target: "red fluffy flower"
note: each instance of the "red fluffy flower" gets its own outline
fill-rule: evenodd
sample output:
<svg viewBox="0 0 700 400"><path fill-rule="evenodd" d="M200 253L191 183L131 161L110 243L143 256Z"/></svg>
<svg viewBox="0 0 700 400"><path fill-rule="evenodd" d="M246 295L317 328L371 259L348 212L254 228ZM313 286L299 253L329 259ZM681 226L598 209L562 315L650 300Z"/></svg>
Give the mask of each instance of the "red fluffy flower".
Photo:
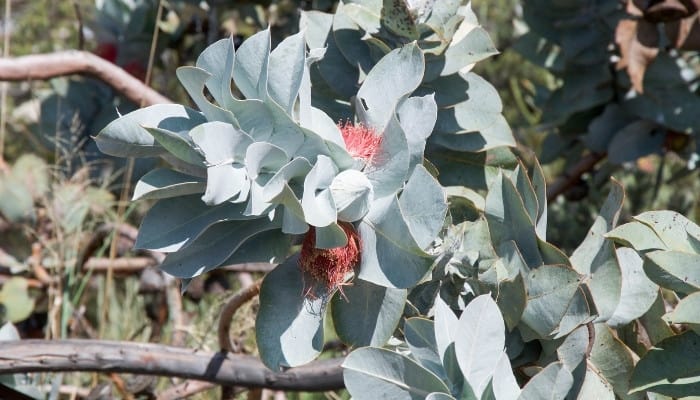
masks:
<svg viewBox="0 0 700 400"><path fill-rule="evenodd" d="M344 284L347 276L360 261L360 253L361 243L359 235L351 224L344 222L338 223L344 231L347 237L347 244L341 247L326 249L316 248L316 231L314 227L310 227L303 240L299 262L301 270L313 279L315 283L320 285L329 292ZM311 285L306 291L306 296L313 296Z"/></svg>
<svg viewBox="0 0 700 400"><path fill-rule="evenodd" d="M381 136L377 135L374 130L361 124L356 125L349 122L341 122L338 126L340 130L347 149L351 156L362 159L366 162L370 162L379 149L381 142Z"/></svg>

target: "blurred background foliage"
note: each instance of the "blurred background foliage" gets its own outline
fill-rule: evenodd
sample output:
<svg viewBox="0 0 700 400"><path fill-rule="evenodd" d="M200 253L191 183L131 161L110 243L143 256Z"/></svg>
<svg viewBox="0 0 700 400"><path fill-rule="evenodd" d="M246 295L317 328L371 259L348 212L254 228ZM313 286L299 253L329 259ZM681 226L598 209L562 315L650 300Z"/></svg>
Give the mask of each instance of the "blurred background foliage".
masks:
<svg viewBox="0 0 700 400"><path fill-rule="evenodd" d="M475 71L496 87L504 103L504 113L519 143L513 152L530 164L535 156L542 162L548 182L569 177L571 168L588 156L598 160L550 202L548 240L569 254L581 241L609 191L611 175L623 184L627 195L621 222L648 209L672 209L700 221L697 136L700 125L698 87L700 35L697 1L521 0L473 0L472 8L501 53L476 67ZM100 155L90 137L119 115L138 108L102 82L75 75L46 81L7 84L7 97L3 109L4 150L0 165L0 322L16 322L23 337L95 337L173 342L183 330L184 344L196 348L217 349L212 327L226 292L242 285L229 274L212 274L194 286L181 305L182 315L177 320L166 288L174 287L167 277L153 270L116 276L84 267L86 257L113 258L149 255L131 253L130 232L114 228L120 223L137 227L144 205L126 205L120 190L154 165L135 165L133 171L123 161ZM338 2L326 0L225 1L221 0L15 0L2 26L9 35L9 55L16 56L70 49L85 49L124 68L176 102L192 103L174 77L176 66L191 65L207 44L231 35L236 43L262 29L270 27L274 45L298 29L300 10L332 11ZM250 333L256 304L244 309L236 333L249 351L255 350ZM88 375L73 378L75 387L93 386L95 378ZM326 393L312 398L347 398L345 393Z"/></svg>

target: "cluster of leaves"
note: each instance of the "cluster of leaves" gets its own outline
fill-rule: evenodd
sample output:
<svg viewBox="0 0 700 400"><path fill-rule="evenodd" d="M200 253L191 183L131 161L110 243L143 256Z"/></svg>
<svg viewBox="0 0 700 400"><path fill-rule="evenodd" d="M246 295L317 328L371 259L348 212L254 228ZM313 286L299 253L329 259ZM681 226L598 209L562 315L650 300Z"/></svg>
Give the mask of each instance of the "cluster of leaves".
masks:
<svg viewBox="0 0 700 400"><path fill-rule="evenodd" d="M134 198L156 200L141 225L136 247L167 252L162 269L186 281L225 264L258 261L282 262L263 281L256 331L261 358L272 370L304 364L322 352L326 319L330 319L340 339L355 349L344 362L346 385L354 398L508 399L661 399L697 394L697 293L700 284L693 269L700 256L700 228L672 212L645 213L618 227L625 192L617 182L584 240L569 256L547 241L548 216L544 174L537 163L529 170L503 146L515 145L496 90L471 70L474 63L496 53L490 40L465 2L356 0L339 3L336 13L309 12L301 15L301 30L273 47L269 29L253 35L237 48L229 38L206 47L193 66L178 69L177 76L199 110L175 104L153 106L132 112L109 124L95 139L102 152L121 157L163 157L170 167L151 170L136 185ZM644 93L630 99L619 88L596 84L617 81L623 72L589 67L611 56L592 44L605 41L599 31L582 36L580 27L594 20L614 28L623 14L617 5L595 3L582 15L575 4L556 4L545 17L569 19L570 24L550 23L526 4L525 17L532 29L520 45L538 43L537 54L567 82L550 96L552 122L602 128L577 139L596 151L608 151L619 135L601 133L616 112L625 109L625 127L643 122L668 132L667 120L634 114L634 98L658 98L644 79ZM325 286L306 270L297 243L313 234L312 251L344 251L357 234L361 254L348 285ZM367 156L348 135L362 131L377 136L377 146ZM640 157L639 147L625 145L626 157ZM600 150L593 149L593 138L608 141ZM575 77L586 84L571 85Z"/></svg>
<svg viewBox="0 0 700 400"><path fill-rule="evenodd" d="M700 120L693 110L700 105L696 91L697 61L686 43L692 35L678 26L690 27L697 16L697 7L686 8L681 3L690 5L694 2L648 2L631 0L623 3L571 1L554 4L528 0L523 7L523 19L529 29L513 46L528 59L551 72L561 82L551 91L543 90L538 96L543 113L542 121L557 128L545 141L542 159L548 161L563 155L572 161L586 149L596 153L607 154L609 163L616 165L635 161L641 157L673 150L691 160L695 151L692 140L700 125ZM683 8L683 13L667 14L676 6ZM661 36L665 25L669 37Z"/></svg>

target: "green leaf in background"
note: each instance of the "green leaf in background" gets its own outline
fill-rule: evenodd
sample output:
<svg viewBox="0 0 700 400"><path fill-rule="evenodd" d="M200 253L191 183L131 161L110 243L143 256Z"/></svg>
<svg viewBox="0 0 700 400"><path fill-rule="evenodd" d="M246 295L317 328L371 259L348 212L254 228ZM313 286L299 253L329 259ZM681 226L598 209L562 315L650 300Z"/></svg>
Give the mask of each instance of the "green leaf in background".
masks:
<svg viewBox="0 0 700 400"><path fill-rule="evenodd" d="M523 389L517 400L539 400L543 399L558 400L564 400L574 382L571 374L567 368L560 362L556 362L550 364L531 379Z"/></svg>
<svg viewBox="0 0 700 400"><path fill-rule="evenodd" d="M325 312L325 300L321 298L312 299L304 296L305 285L304 278L299 269L298 262L298 256L293 256L267 274L262 284L260 292L260 306L256 319L256 340L262 361L272 370L278 371L282 368L302 365L314 359L321 352L323 345L323 320Z"/></svg>
<svg viewBox="0 0 700 400"><path fill-rule="evenodd" d="M647 67L643 77L644 94L626 98L622 105L625 110L642 118L652 118L669 129L690 134L696 132L700 123L700 117L696 111L700 105L700 101L688 85L684 72L680 68L676 59L667 53L662 51L653 59Z"/></svg>
<svg viewBox="0 0 700 400"><path fill-rule="evenodd" d="M455 347L458 363L468 383L473 389L475 394L480 397L494 373L505 348L505 325L500 311L494 300L488 295L481 295L470 302L463 311L457 326Z"/></svg>
<svg viewBox="0 0 700 400"><path fill-rule="evenodd" d="M331 303L331 310L334 326L339 338L352 347L369 346L375 346L380 347L384 345L394 332L403 312L407 294L406 289L395 289L376 285L361 279L355 279L350 285L346 285L333 296Z"/></svg>
<svg viewBox="0 0 700 400"><path fill-rule="evenodd" d="M207 122L203 114L181 105L173 104L157 104L130 113L112 122L103 129L95 138L100 151L113 156L126 157L153 157L165 153L165 149L157 144L153 136L142 127L151 127L163 129L175 132L187 131L200 124Z"/></svg>
<svg viewBox="0 0 700 400"><path fill-rule="evenodd" d="M700 394L700 336L692 331L687 331L681 334L670 337L656 344L638 362L633 372L630 382L630 390L634 392L647 390L673 397L696 396Z"/></svg>
<svg viewBox="0 0 700 400"><path fill-rule="evenodd" d="M352 397L359 400L365 399L370 400L381 398L400 400L404 399L413 400L423 399L431 393L436 392L448 394L449 390L441 380L431 372L407 357L389 350L377 348L360 348L349 354L343 363L343 373L345 384Z"/></svg>
<svg viewBox="0 0 700 400"><path fill-rule="evenodd" d="M665 139L665 134L660 130L658 125L652 122L644 120L637 120L624 127L613 137L608 146L608 158L611 163L620 164L627 162L632 162L640 158L660 151Z"/></svg>
<svg viewBox="0 0 700 400"><path fill-rule="evenodd" d="M621 270L615 252L614 244L603 236L616 226L624 199L624 188L616 181L612 179L612 188L599 214L586 236L584 240L574 252L570 258L573 268L580 274L586 277L597 309L599 313L597 321L606 321L612 316L619 303L623 284Z"/></svg>
<svg viewBox="0 0 700 400"><path fill-rule="evenodd" d="M4 282L0 290L0 304L2 307L0 310L0 320L14 323L22 321L29 317L34 309L34 300L28 295L28 284L26 278L17 277L13 277Z"/></svg>
<svg viewBox="0 0 700 400"><path fill-rule="evenodd" d="M206 183L203 179L165 168L157 168L146 173L137 183L134 189L132 200L145 199L159 199L184 196L194 194L203 193L206 188Z"/></svg>

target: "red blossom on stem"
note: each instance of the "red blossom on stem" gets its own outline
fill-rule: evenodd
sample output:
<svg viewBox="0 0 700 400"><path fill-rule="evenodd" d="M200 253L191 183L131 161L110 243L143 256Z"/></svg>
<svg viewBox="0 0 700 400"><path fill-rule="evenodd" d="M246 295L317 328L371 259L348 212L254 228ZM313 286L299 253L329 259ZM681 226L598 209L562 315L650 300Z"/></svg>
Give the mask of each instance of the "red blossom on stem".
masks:
<svg viewBox="0 0 700 400"><path fill-rule="evenodd" d="M365 160L366 162L370 162L379 149L381 142L381 136L377 135L373 129L369 128L362 124L356 124L346 121L338 124L347 149L351 156Z"/></svg>
<svg viewBox="0 0 700 400"><path fill-rule="evenodd" d="M338 223L344 231L347 237L347 244L341 247L326 249L316 248L316 231L314 227L310 227L303 240L299 262L301 270L312 278L315 283L322 285L323 288L329 292L344 284L348 273L350 273L360 260L361 239L351 224L344 222ZM313 296L311 288L306 290L306 296Z"/></svg>

